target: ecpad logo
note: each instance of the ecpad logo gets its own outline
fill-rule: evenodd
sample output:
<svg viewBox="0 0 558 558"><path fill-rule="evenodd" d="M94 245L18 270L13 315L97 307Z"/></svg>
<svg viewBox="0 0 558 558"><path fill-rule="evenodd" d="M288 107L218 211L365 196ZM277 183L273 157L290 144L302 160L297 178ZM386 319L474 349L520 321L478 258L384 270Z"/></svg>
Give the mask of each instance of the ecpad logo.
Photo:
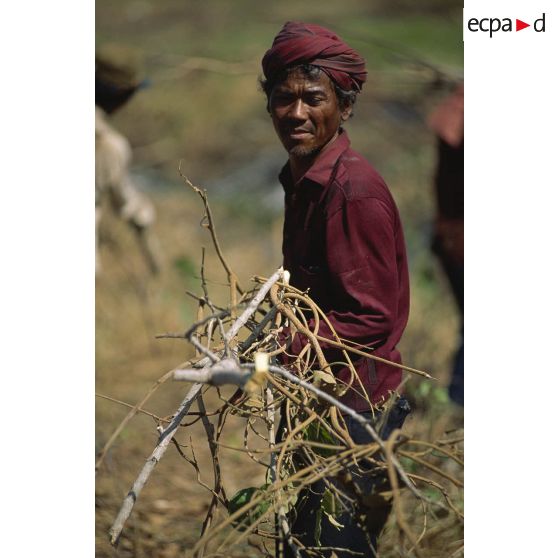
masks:
<svg viewBox="0 0 558 558"><path fill-rule="evenodd" d="M506 32L513 32L512 18L505 18L501 19L497 18L483 18L479 20L478 18L472 18L468 20L468 29L472 32L489 32L491 39L493 34L499 31ZM533 24L533 28L535 32L545 32L545 13L543 13L541 17L535 20ZM528 27L532 25L519 19L515 19L515 31L520 31Z"/></svg>

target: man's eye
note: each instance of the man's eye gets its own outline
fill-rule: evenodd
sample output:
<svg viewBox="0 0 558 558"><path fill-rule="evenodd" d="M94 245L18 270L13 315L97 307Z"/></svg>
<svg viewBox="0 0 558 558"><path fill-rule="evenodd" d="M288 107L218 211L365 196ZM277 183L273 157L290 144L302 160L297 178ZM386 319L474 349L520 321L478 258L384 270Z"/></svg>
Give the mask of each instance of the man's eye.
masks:
<svg viewBox="0 0 558 558"><path fill-rule="evenodd" d="M308 105L313 106L317 106L323 101L322 97L311 97L306 100L306 101Z"/></svg>
<svg viewBox="0 0 558 558"><path fill-rule="evenodd" d="M287 104L291 102L291 98L289 95L285 94L274 94L272 98L272 103L274 104L278 104L282 105Z"/></svg>

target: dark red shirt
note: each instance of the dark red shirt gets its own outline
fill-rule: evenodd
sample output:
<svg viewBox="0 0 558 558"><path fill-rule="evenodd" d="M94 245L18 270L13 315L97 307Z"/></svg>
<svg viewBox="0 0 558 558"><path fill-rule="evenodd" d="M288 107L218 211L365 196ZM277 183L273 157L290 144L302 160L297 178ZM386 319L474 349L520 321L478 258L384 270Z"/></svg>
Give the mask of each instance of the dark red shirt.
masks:
<svg viewBox="0 0 558 558"><path fill-rule="evenodd" d="M409 310L409 280L403 232L397 208L387 187L380 175L361 155L351 149L347 133L342 131L337 139L320 154L312 166L298 183L294 184L288 162L278 176L285 190L285 218L283 240L284 268L291 272L291 284L301 290L309 289L309 295L327 315L339 337L373 348L375 355L400 363L402 358L396 347L406 326ZM398 368L353 355L352 360L371 402L377 402L400 385L402 374ZM356 381L342 400L357 411L370 410ZM322 344L328 362L343 360L339 351ZM339 365L333 369L337 377L346 382L350 380L349 367ZM322 319L318 334L327 338L333 338L327 325ZM295 339L290 352L298 353L301 349L300 340ZM316 324L310 319L310 330Z"/></svg>

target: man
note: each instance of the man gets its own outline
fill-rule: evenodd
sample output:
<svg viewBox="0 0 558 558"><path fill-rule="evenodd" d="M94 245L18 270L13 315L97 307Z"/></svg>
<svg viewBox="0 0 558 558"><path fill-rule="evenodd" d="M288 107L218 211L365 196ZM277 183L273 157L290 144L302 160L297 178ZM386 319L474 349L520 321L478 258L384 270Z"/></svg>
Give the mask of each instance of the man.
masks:
<svg viewBox="0 0 558 558"><path fill-rule="evenodd" d="M393 198L380 175L361 155L351 149L348 134L342 127L352 114L354 103L367 77L364 59L332 32L317 25L287 22L262 60L264 79L261 84L267 97L267 107L279 138L290 157L279 177L285 191L285 217L283 243L284 266L291 274L291 284L301 290L309 289L310 296L324 311L339 337L374 349L374 354L397 363L402 361L396 346L407 323L409 307L409 282L403 231ZM318 529L320 503L324 490L323 483L317 483L298 500L291 532L306 546L346 548L350 553L335 550L338 557L375 555L376 538L387 517L385 508L363 525L355 509L338 518L344 528L338 529L324 517ZM349 366L339 366L334 370L337 378L349 387L341 400L359 412L370 413L372 404L382 403L400 385L401 369L365 358L356 358L354 364L359 379L352 378ZM407 401L400 399L388 417L381 435L387 437L392 430L401 426L409 409ZM345 416L349 432L357 444L372 441L357 422ZM323 349L329 362L343 361L342 354L323 343ZM373 481L368 477L358 480L360 489L369 495L374 488ZM288 351L297 355L305 341L295 337ZM333 338L327 325L322 319L318 333L322 337Z"/></svg>
<svg viewBox="0 0 558 558"><path fill-rule="evenodd" d="M460 332L459 346L454 356L452 375L448 389L450 398L460 406L464 406L464 219L464 85L460 82L452 92L435 110L429 119L429 123L438 140L438 157L435 181L436 206L437 210L432 248L439 260L447 277L460 314Z"/></svg>
<svg viewBox="0 0 558 558"><path fill-rule="evenodd" d="M137 190L129 174L129 166L131 159L131 148L128 140L108 123L107 116L113 113L125 104L145 82L140 77L139 65L135 54L124 48L113 45L102 47L96 54L95 87L95 136L96 158L95 175L96 231L96 273L100 272L99 243L99 227L102 215L103 199L107 196L112 207L133 229L151 271L155 273L159 270L158 253L148 229L154 222L155 212L152 204L146 196Z"/></svg>

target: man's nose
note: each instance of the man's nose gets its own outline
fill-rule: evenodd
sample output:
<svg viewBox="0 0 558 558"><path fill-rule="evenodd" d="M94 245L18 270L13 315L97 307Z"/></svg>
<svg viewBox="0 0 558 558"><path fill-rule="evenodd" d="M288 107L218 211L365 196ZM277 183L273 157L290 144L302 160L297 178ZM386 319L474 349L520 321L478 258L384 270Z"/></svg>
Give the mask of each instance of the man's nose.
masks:
<svg viewBox="0 0 558 558"><path fill-rule="evenodd" d="M305 103L301 99L297 99L291 106L291 108L289 116L294 119L301 120L307 120L307 112Z"/></svg>

